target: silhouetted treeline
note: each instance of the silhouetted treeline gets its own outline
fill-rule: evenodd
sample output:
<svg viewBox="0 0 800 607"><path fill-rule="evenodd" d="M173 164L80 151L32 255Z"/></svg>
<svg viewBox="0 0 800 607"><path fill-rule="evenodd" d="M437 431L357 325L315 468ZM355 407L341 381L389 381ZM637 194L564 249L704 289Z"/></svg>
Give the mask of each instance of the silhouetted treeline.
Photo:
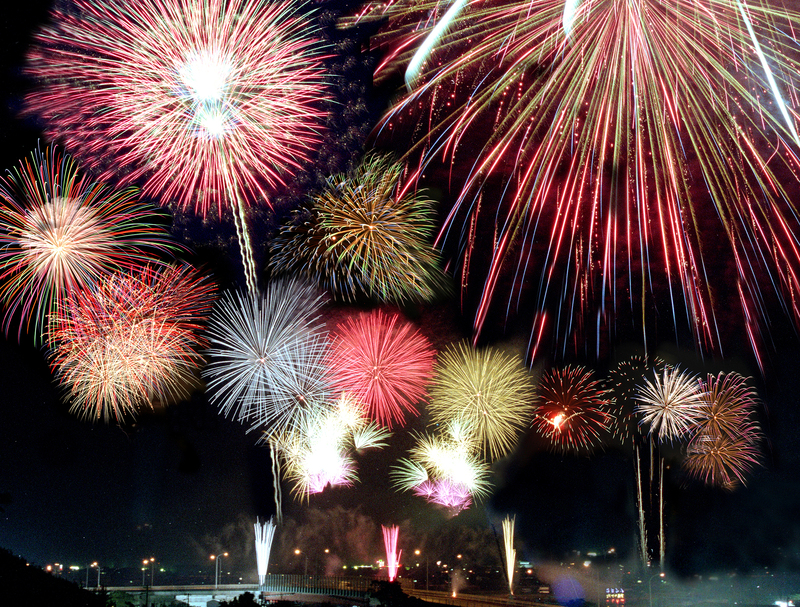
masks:
<svg viewBox="0 0 800 607"><path fill-rule="evenodd" d="M6 549L0 548L0 605L10 607L106 607L107 603L105 593L98 594L82 589L74 583L47 572L40 568L29 564L22 558L14 555Z"/></svg>

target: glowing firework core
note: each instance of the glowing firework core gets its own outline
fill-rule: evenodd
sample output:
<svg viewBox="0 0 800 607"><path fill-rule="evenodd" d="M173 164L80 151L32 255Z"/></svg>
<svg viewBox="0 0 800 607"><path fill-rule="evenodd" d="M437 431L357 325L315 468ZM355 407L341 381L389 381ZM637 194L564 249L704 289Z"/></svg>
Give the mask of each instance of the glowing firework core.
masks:
<svg viewBox="0 0 800 607"><path fill-rule="evenodd" d="M220 57L218 53L205 51L192 53L182 66L178 69L180 79L186 86L190 93L191 99L197 103L218 102L223 100L228 78L232 71L232 67L227 58Z"/></svg>
<svg viewBox="0 0 800 607"><path fill-rule="evenodd" d="M90 208L84 208L79 200L58 197L40 207L33 208L29 211L28 226L20 235L20 246L48 261L42 264L61 268L61 271L69 272L69 266L64 264L64 257L73 254L90 254L95 247L92 240L85 237L100 230L95 213Z"/></svg>

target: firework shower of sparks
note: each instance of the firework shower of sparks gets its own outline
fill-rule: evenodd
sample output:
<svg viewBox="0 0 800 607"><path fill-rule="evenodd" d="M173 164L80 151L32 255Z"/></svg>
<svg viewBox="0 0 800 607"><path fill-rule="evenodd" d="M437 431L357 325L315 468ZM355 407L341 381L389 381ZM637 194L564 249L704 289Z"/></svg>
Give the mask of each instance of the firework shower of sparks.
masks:
<svg viewBox="0 0 800 607"><path fill-rule="evenodd" d="M145 407L163 404L187 395L190 388L197 385L197 376L203 363L202 350L207 345L202 330L213 303L215 288L192 267L184 265L143 267L126 274L114 274L86 289L73 292L60 310L49 340L53 344L50 358L57 380L66 390L72 411L84 418L122 423Z"/></svg>
<svg viewBox="0 0 800 607"><path fill-rule="evenodd" d="M431 300L443 290L443 278L431 240L435 228L433 203L418 192L403 190L400 181L404 166L385 157L371 154L350 174L330 177L323 191L311 198L310 218L301 214L294 222L284 227L272 247L272 268L284 274L302 274L317 282L335 298L350 301L365 297L382 302L414 302Z"/></svg>
<svg viewBox="0 0 800 607"><path fill-rule="evenodd" d="M581 367L568 367L564 369L553 369L543 375L537 390L532 426L537 432L545 437L553 447L562 451L585 451L590 450L602 441L612 422L612 416L609 412L610 394L600 380L594 378L593 373Z"/></svg>
<svg viewBox="0 0 800 607"><path fill-rule="evenodd" d="M40 84L27 98L27 112L42 117L48 137L60 142L94 169L103 157L113 157L112 168L101 170L101 179L143 184L143 194L199 212L232 210L243 255L249 290L255 293L255 270L245 222L245 207L258 202L268 202L270 193L303 164L321 139L319 132L326 115L325 48L312 21L301 14L303 7L296 3L238 0L149 0L132 5L122 0L99 3L88 0L75 0L69 9L53 9L50 25L38 32L26 72ZM119 167L131 168L125 175L118 174Z"/></svg>
<svg viewBox="0 0 800 607"><path fill-rule="evenodd" d="M769 0L725 0L616 2L597 0L573 3L574 15L566 15L564 0L472 1L455 15L415 77L417 88L398 102L382 121L380 138L415 139L410 156L420 157L420 176L442 160L449 163L457 197L437 240L461 258L462 271L479 284L474 327L476 336L508 295L507 315L527 308L535 309L529 354L533 359L549 335L559 347L612 337L620 317L636 326L646 340L653 325L645 311L663 301L674 326L691 325L698 349L717 350L727 335L721 321L722 301L739 300L727 309L745 329L759 362L769 309L777 298L796 323L800 317L796 294L800 281L797 214L791 189L798 183L795 127L800 57L797 35L800 11L783 3L773 7ZM447 5L435 0L395 0L370 6L363 16L385 21L376 43L387 55L377 75L401 71L441 19ZM733 277L715 281L714 263L730 263ZM467 267L484 253L492 259L488 267ZM494 226L492 237L477 237L482 223ZM499 204L489 204L482 191L498 192Z"/></svg>
<svg viewBox="0 0 800 607"><path fill-rule="evenodd" d="M533 397L533 385L531 377L519 358L491 348L475 349L462 342L447 347L438 357L434 372L434 379L429 390L430 396L429 412L433 423L447 424L454 420L461 420L466 431L472 433L481 451L494 460L500 458L512 449L520 432L527 427L531 416L530 404Z"/></svg>
<svg viewBox="0 0 800 607"><path fill-rule="evenodd" d="M154 209L139 202L137 192L130 188L115 192L81 174L75 162L56 148L51 147L43 151L37 150L0 183L0 296L7 309L4 324L8 332L15 311L21 311L20 333L25 323L33 324L37 341L45 330L46 316L56 314L59 302L77 288L86 287L111 272L156 260L150 253L168 249L166 228L159 225Z"/></svg>
<svg viewBox="0 0 800 607"><path fill-rule="evenodd" d="M514 537L515 517L506 516L502 522L505 564L509 593L513 595L513 581L516 564L516 551L514 547Z"/></svg>
<svg viewBox="0 0 800 607"><path fill-rule="evenodd" d="M221 413L270 433L285 430L297 422L300 415L316 403L323 403L330 395L324 358L328 348L328 338L317 312L325 299L312 287L295 281L279 280L270 283L261 297L228 292L219 300L209 323L209 363L203 374L207 379L211 402L219 407Z"/></svg>
<svg viewBox="0 0 800 607"><path fill-rule="evenodd" d="M266 577L268 570L269 561L276 525L273 518L261 524L257 519L254 525L255 537L255 546L260 589L264 590Z"/></svg>
<svg viewBox="0 0 800 607"><path fill-rule="evenodd" d="M399 527L397 525L389 527L382 526L382 531L387 558L387 572L390 583L396 579L402 551L397 551L397 543L399 531Z"/></svg>
<svg viewBox="0 0 800 607"><path fill-rule="evenodd" d="M415 404L425 398L427 385L431 378L435 353L428 340L409 323L401 320L398 314L387 314L377 311L349 318L340 325L333 336L329 357L329 366L332 384L336 389L350 394L365 406L371 418L380 424L390 427L394 424L403 425L405 414L418 415Z"/></svg>

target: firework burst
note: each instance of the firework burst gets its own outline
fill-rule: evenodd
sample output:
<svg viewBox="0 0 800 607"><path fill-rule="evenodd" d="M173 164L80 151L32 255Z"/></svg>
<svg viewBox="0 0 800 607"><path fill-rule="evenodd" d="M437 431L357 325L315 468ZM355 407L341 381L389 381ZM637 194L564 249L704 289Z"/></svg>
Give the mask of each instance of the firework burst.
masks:
<svg viewBox="0 0 800 607"><path fill-rule="evenodd" d="M351 394L367 408L370 417L380 424L390 427L394 424L403 425L405 413L418 415L414 405L426 396L425 388L431 377L435 353L427 339L397 314L390 315L378 311L349 318L339 326L333 337L329 358L331 381L335 389Z"/></svg>
<svg viewBox="0 0 800 607"><path fill-rule="evenodd" d="M508 453L515 443L518 433L527 427L531 414L531 403L533 399L533 385L528 371L518 358L490 348L477 350L462 342L449 347L440 354L434 372L434 378L430 390L430 402L429 409L433 423L447 424L454 420L460 420L466 430L471 433L482 451L492 459L497 459Z"/></svg>
<svg viewBox="0 0 800 607"><path fill-rule="evenodd" d="M739 486L746 484L747 477L760 463L760 454L759 450L749 437L709 436L698 436L687 448L687 453L683 463L684 468L693 476L701 479L707 484L721 487L727 490L733 490Z"/></svg>
<svg viewBox="0 0 800 607"><path fill-rule="evenodd" d="M127 274L114 274L86 289L71 293L59 311L50 340L53 345L50 356L56 378L65 389L73 412L86 419L123 422L145 407L161 404L186 396L190 387L197 384L197 374L203 362L200 351L207 345L201 331L212 306L215 288L189 266L178 265L155 268L145 267Z"/></svg>
<svg viewBox="0 0 800 607"><path fill-rule="evenodd" d="M480 446L472 432L459 420L452 420L448 423L443 425L443 429L433 435L416 435L416 445L410 450L410 458L400 460L390 473L396 486L402 490L411 491L416 495L423 497L429 502L443 506L454 516L471 504L473 497L478 498L486 497L489 491L488 466L479 456Z"/></svg>
<svg viewBox="0 0 800 607"><path fill-rule="evenodd" d="M312 494L319 493L329 486L352 486L357 479L353 452L386 446L385 440L389 437L388 431L370 423L358 404L348 395L342 395L333 407L318 405L305 412L297 423L287 430L271 436L270 440L279 454L283 457L285 477L292 483L296 495L307 498Z"/></svg>
<svg viewBox="0 0 800 607"><path fill-rule="evenodd" d="M704 389L700 398L701 404L683 464L691 475L707 483L731 490L745 483L747 475L760 464L760 453L759 444L761 437L760 427L754 418L759 401L754 389L748 385L747 379L735 372L716 376L709 375L704 383Z"/></svg>
<svg viewBox="0 0 800 607"><path fill-rule="evenodd" d="M449 170L457 196L438 238L460 256L464 277L481 278L473 330L479 334L504 295L511 299L506 313L525 307L514 302L526 283L534 315L530 354L532 358L549 335L561 346L614 336L614 319L625 314L647 336L646 311L664 301L674 322L692 326L697 347L714 350L722 339L719 302L738 301L723 312L737 314L757 355L766 329L765 306L774 293L797 322L800 261L794 235L800 228L789 185L796 187L799 139L796 130L800 56L797 51L800 13L795 5L760 0L641 1L637 2L538 0L479 1L395 0L370 3L360 18L381 20L384 28L373 40L386 54L377 76L407 69L408 92L384 117L379 137L413 142L409 157L420 157L418 177L433 173L442 158L460 170ZM713 263L731 259L735 280L713 281ZM470 259L482 259L482 252L492 257L489 266L470 268Z"/></svg>
<svg viewBox="0 0 800 607"><path fill-rule="evenodd" d="M641 437L640 416L637 409L639 404L636 397L647 376L654 371L658 373L663 371L665 364L660 358L652 358L645 356L633 356L627 360L621 362L610 371L610 391L613 398L612 405L613 413L611 427L612 433L624 446L635 442L637 437Z"/></svg>
<svg viewBox="0 0 800 607"><path fill-rule="evenodd" d="M94 167L102 157L114 157L113 167L102 172L102 179L119 178L126 182L144 182L144 193L166 202L176 200L184 208L191 207L201 214L235 204L237 195L246 204L267 197L268 189L283 183L287 174L300 167L320 138L317 132L325 118L320 103L327 98L323 62L325 50L314 23L301 15L301 4L286 1L246 0L147 0L142 2L74 0L68 9L54 9L50 24L37 34L26 71L41 84L27 98L28 112L43 117L47 134ZM131 167L131 172L121 177L117 173L118 166Z"/></svg>
<svg viewBox="0 0 800 607"><path fill-rule="evenodd" d="M284 227L273 245L272 267L277 271L292 274L301 273L317 281L336 298L351 301L364 297L384 302L430 301L442 288L442 277L431 241L434 228L433 203L420 194L403 190L400 183L403 166L384 157L368 156L352 174L331 177L323 191L312 198L310 216Z"/></svg>
<svg viewBox="0 0 800 607"><path fill-rule="evenodd" d="M655 373L652 379L646 379L637 396L639 403L637 410L641 417L641 423L649 426L649 432L656 435L659 440L674 440L690 433L701 415L700 410L702 406L702 386L697 377L676 367L665 367L662 374Z"/></svg>
<svg viewBox="0 0 800 607"><path fill-rule="evenodd" d="M20 333L26 321L33 326L37 337L46 330L45 319L56 314L59 302L80 287L85 287L112 272L155 260L147 252L169 249L166 230L160 225L152 208L139 202L137 192L131 188L116 192L81 175L76 164L70 157L53 147L36 151L0 182L0 298L6 306L5 329L9 330L14 313L21 312Z"/></svg>
<svg viewBox="0 0 800 607"><path fill-rule="evenodd" d="M210 361L203 374L207 378L211 402L220 407L220 412L270 432L285 430L299 421L305 411L316 404L325 402L330 395L324 360L328 343L327 335L317 313L324 300L314 288L294 281L276 281L269 284L263 296L257 297L235 293L226 293L217 305L209 323L210 348L208 352Z"/></svg>
<svg viewBox="0 0 800 607"><path fill-rule="evenodd" d="M580 367L568 367L564 369L554 369L544 374L538 386L532 426L537 432L545 437L555 449L563 451L585 451L593 449L601 442L603 434L609 430L613 417L609 412L610 392L605 388L600 380L595 379L592 372Z"/></svg>

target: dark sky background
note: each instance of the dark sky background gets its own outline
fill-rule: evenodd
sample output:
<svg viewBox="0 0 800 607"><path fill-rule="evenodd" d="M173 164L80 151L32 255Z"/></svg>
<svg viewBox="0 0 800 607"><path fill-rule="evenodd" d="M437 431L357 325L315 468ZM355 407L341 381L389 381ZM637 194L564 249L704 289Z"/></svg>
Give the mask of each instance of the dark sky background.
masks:
<svg viewBox="0 0 800 607"><path fill-rule="evenodd" d="M13 336L0 340L0 494L11 495L0 514L0 545L38 564L57 562L82 565L96 560L111 566L134 566L152 555L170 569L209 569L209 554L230 551L231 565L249 580L255 577L251 524L273 513L269 454L243 426L223 418L198 393L191 401L143 416L129 428L82 423L70 415L54 384L43 353L24 335L20 345ZM400 544L407 554L420 547L436 560L471 551L475 561L497 562L497 552L491 528L505 512L517 513L518 553L539 563L557 559L573 550L606 550L612 546L625 558L634 559L635 522L632 461L626 454L610 450L591 458L553 456L527 437L515 454L497 466L494 498L452 519L424 502L393 492L388 477L390 461L412 442L407 432L396 433L391 450L366 455L360 462L360 484L355 488L333 490L300 504L284 489L285 526L279 528L271 570L297 568L290 551L297 547L316 555L327 546L336 546L335 557L310 562L317 567L372 561L383 556L379 524L402 524ZM676 465L668 469L666 506L668 569L683 576L730 570L800 572L800 356L797 336L790 332L782 332L762 379L748 358L713 362L709 370L738 370L754 376L765 405L762 420L768 440L763 467L757 471L746 489L729 494L687 481ZM33 29L47 19L48 3L36 0L3 15L2 31L3 99L0 118L0 170L11 168L35 148L40 136L36 126L17 117L26 83L20 73ZM439 342L459 335L462 324L451 304L423 310L420 319L426 333ZM693 352L663 349L662 354L699 372L705 369Z"/></svg>

